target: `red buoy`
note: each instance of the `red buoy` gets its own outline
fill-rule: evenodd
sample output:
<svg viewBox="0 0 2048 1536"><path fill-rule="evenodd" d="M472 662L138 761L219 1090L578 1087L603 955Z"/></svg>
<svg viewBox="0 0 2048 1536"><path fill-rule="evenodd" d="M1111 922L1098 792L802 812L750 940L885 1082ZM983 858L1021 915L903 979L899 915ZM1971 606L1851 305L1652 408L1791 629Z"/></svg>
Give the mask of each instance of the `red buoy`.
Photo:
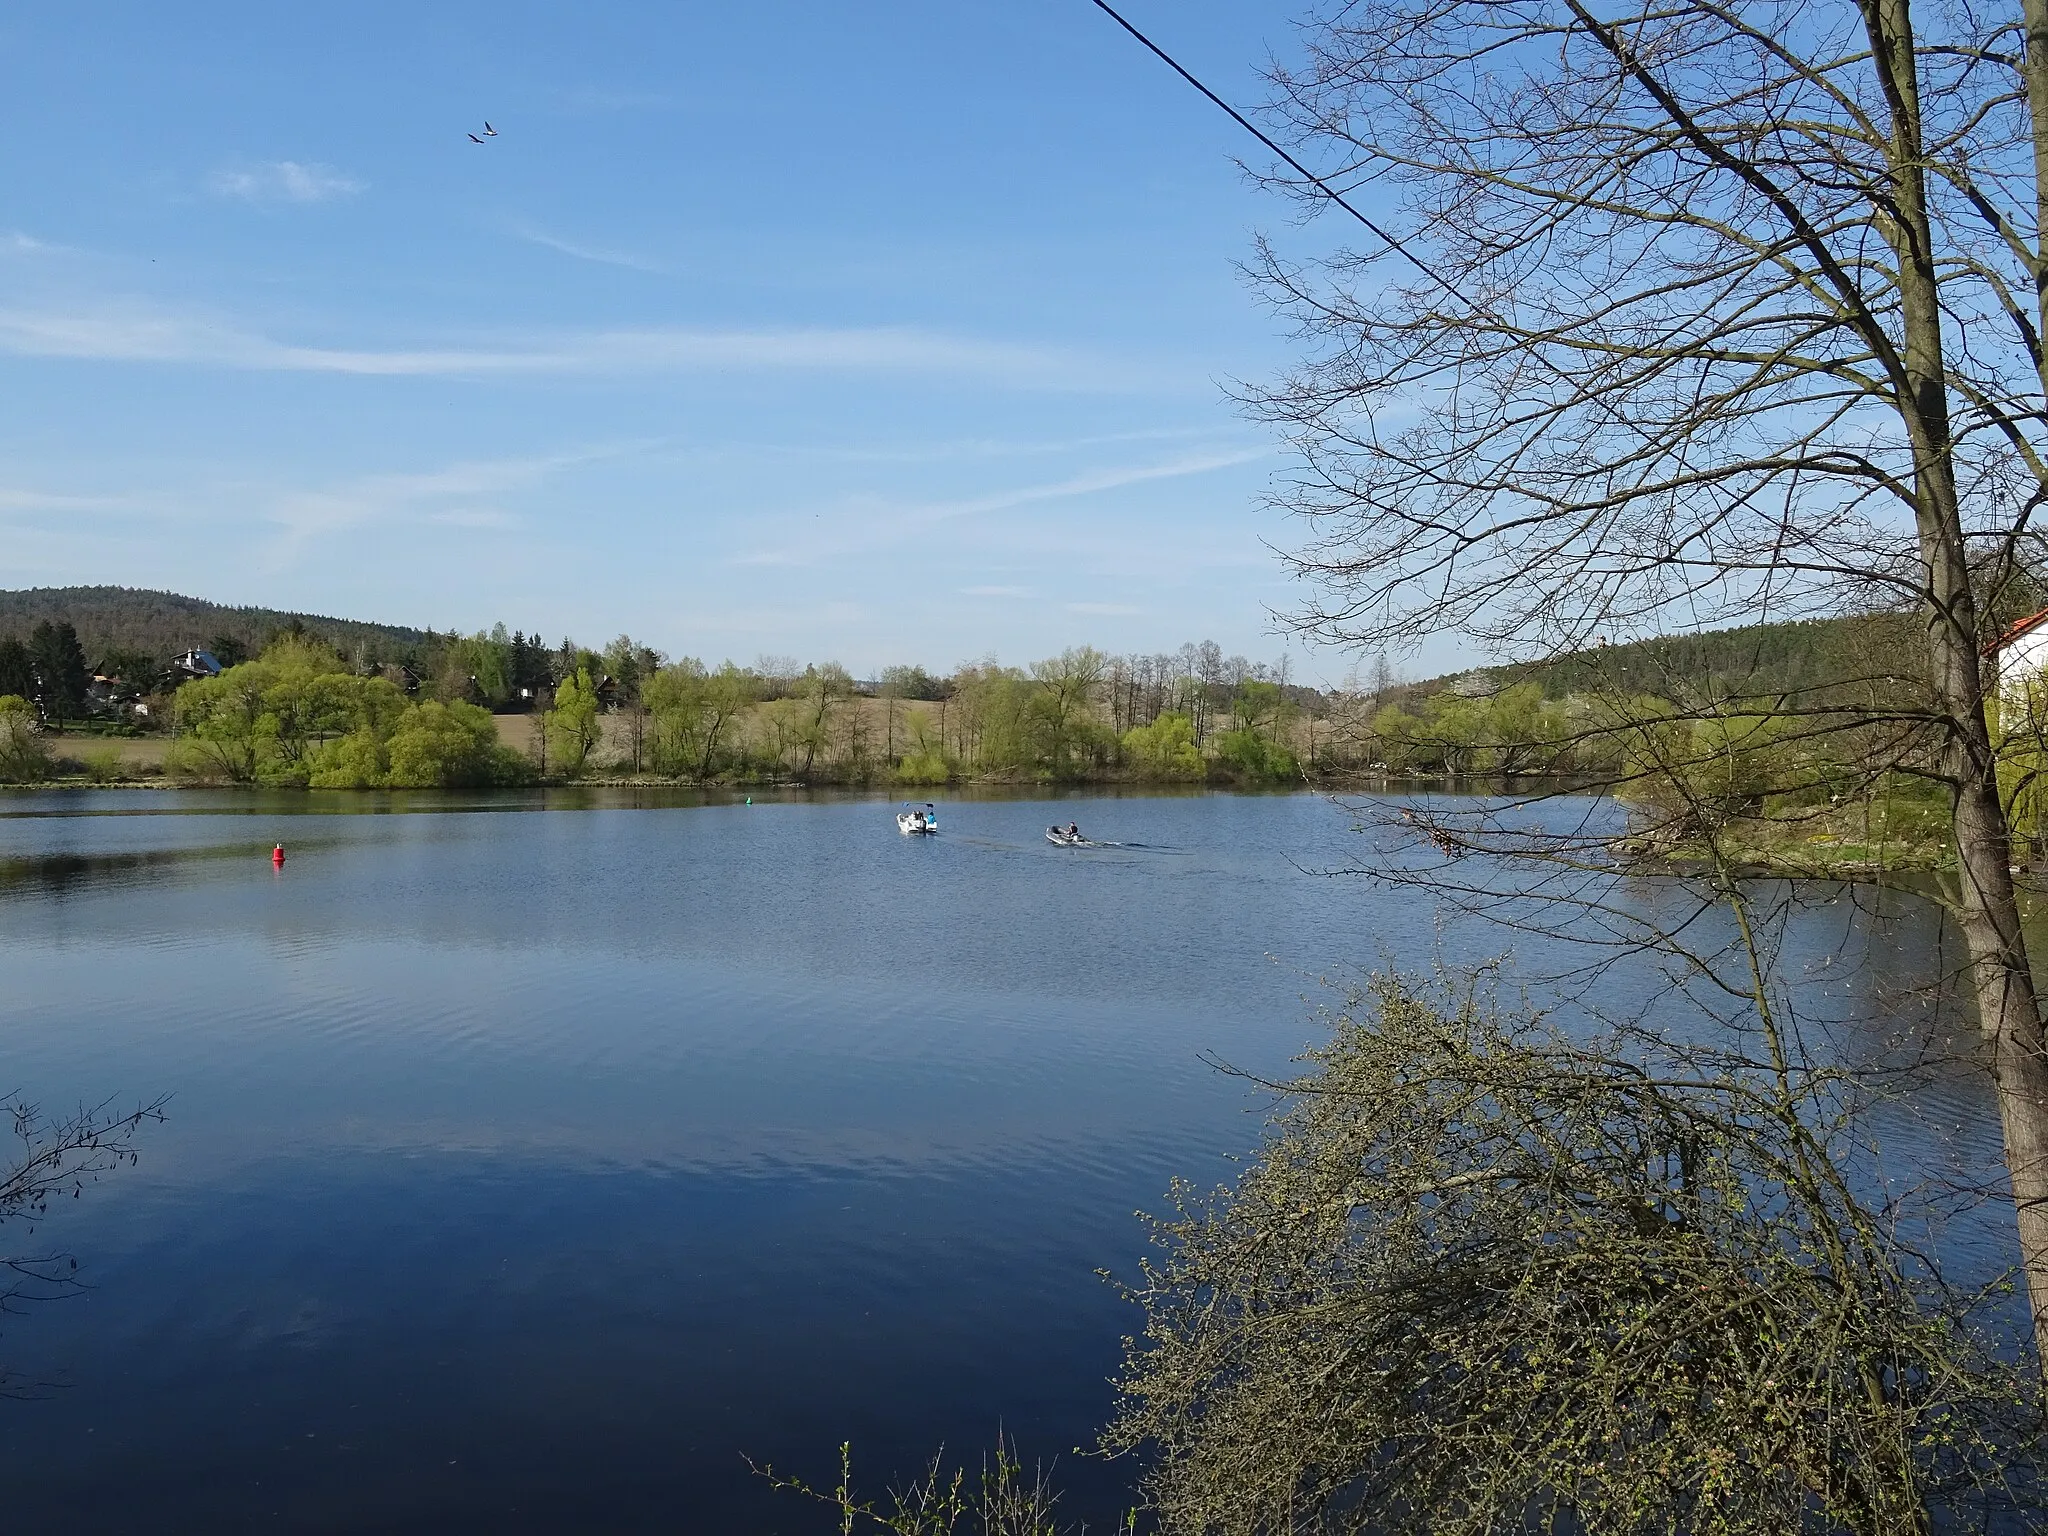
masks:
<svg viewBox="0 0 2048 1536"><path fill-rule="evenodd" d="M285 861L286 855L282 844L278 843L274 848L272 857L273 865L281 867Z"/></svg>

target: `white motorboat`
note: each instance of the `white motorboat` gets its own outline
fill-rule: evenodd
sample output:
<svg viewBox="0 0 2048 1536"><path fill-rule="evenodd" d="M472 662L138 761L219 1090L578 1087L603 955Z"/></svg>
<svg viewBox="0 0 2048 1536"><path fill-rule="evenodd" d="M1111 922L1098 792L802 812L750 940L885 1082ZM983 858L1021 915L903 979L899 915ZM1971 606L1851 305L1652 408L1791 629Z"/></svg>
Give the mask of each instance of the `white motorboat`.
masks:
<svg viewBox="0 0 2048 1536"><path fill-rule="evenodd" d="M900 832L907 836L937 834L939 827L935 806L928 803L921 808L906 803L906 808L897 814L896 821Z"/></svg>
<svg viewBox="0 0 2048 1536"><path fill-rule="evenodd" d="M1071 831L1055 826L1046 828L1046 839L1057 846L1078 847L1087 845L1089 840L1075 831Z"/></svg>

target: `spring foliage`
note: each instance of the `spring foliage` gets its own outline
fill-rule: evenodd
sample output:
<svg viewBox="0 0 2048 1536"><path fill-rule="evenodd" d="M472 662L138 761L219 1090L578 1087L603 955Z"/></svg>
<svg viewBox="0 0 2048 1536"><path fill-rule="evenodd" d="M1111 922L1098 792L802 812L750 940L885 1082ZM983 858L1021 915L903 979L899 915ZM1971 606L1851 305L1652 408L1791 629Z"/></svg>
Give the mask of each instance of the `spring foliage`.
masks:
<svg viewBox="0 0 2048 1536"><path fill-rule="evenodd" d="M1134 727L1125 733L1122 743L1127 758L1149 777L1168 780L1200 780L1206 772L1206 760L1195 740L1191 718L1185 714L1168 712L1161 715L1148 725Z"/></svg>
<svg viewBox="0 0 2048 1536"><path fill-rule="evenodd" d="M1236 1184L1205 1196L1182 1183L1154 1234L1164 1254L1127 1293L1145 1309L1145 1338L1130 1343L1110 1449L1153 1453L1145 1487L1168 1532L1889 1532L2026 1504L2028 1375L2001 1362L1973 1328L1971 1309L1902 1257L1890 1226L1852 1192L1835 1083L1778 1058L1678 1049L1651 1039L1586 1043L1476 1002L1381 978L1336 1021L1334 1037L1293 1084L1259 1154Z"/></svg>
<svg viewBox="0 0 2048 1536"><path fill-rule="evenodd" d="M573 676L564 680L556 692L554 705L542 718L542 728L558 771L567 777L577 777L583 772L602 734L596 688L588 669L579 668Z"/></svg>
<svg viewBox="0 0 2048 1536"><path fill-rule="evenodd" d="M41 736L39 720L33 707L24 697L0 694L0 782L33 783L49 777L53 766L52 758Z"/></svg>
<svg viewBox="0 0 2048 1536"><path fill-rule="evenodd" d="M449 787L516 782L525 773L523 758L498 745L494 720L485 710L462 702L411 704L395 683L351 674L334 652L317 643L290 637L273 645L259 658L185 685L176 694L177 739L168 765L187 777L322 788Z"/></svg>

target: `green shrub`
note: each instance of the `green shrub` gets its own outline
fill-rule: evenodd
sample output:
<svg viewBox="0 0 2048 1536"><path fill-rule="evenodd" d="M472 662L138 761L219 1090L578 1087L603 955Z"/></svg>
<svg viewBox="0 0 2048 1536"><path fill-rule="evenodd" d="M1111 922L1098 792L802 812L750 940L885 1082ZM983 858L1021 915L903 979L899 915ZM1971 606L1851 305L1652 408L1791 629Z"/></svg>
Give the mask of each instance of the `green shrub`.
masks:
<svg viewBox="0 0 2048 1536"><path fill-rule="evenodd" d="M1149 725L1132 728L1123 735L1122 745L1127 761L1140 776L1151 779L1172 780L1198 780L1204 776L1206 765L1200 749L1195 743L1192 721L1186 714L1162 713Z"/></svg>
<svg viewBox="0 0 2048 1536"><path fill-rule="evenodd" d="M410 704L395 686L382 678L354 676L327 648L288 638L270 647L262 658L180 687L175 703L180 734L166 758L166 771L181 779L344 789L480 786L520 782L530 775L519 755L499 745L494 720L487 711L464 702Z"/></svg>
<svg viewBox="0 0 2048 1536"><path fill-rule="evenodd" d="M356 732L380 733L389 729L408 709L404 695L388 680L352 675L332 649L289 636L270 646L259 660L231 667L217 676L185 683L176 694L174 709L188 771L233 781L307 786L325 752L337 739Z"/></svg>
<svg viewBox="0 0 2048 1536"><path fill-rule="evenodd" d="M1126 1340L1121 1413L1103 1438L1109 1453L1146 1453L1142 1485L1163 1532L1489 1536L1510 1532L1827 1533L2026 1528L2000 1519L2030 1504L2037 1461L2038 1365L2010 1358L1981 1295L1947 1288L1898 1239L1897 1184L1868 1168L1869 1131L1829 1070L1765 1043L1749 1059L1644 1033L1602 1038L1493 1009L1484 995L1380 977L1333 1020L1333 1037L1282 1092L1267 1137L1233 1184L1209 1192L1178 1182L1152 1232L1159 1247L1125 1291L1145 1311L1143 1336ZM1850 1192L1876 1178L1870 1205Z"/></svg>
<svg viewBox="0 0 2048 1536"><path fill-rule="evenodd" d="M894 772L896 782L908 785L942 785L952 781L953 766L937 751L925 751L906 756L899 763Z"/></svg>
<svg viewBox="0 0 2048 1536"><path fill-rule="evenodd" d="M1248 728L1224 733L1217 741L1217 761L1244 778L1256 782L1282 782L1300 777L1299 762L1290 750Z"/></svg>
<svg viewBox="0 0 2048 1536"><path fill-rule="evenodd" d="M430 701L417 706L406 714L386 742L389 766L384 782L391 788L471 787L522 782L529 774L528 765L518 753L499 744L494 718L484 709L467 703Z"/></svg>
<svg viewBox="0 0 2048 1536"><path fill-rule="evenodd" d="M335 739L317 752L310 765L308 783L310 787L326 789L361 789L379 787L386 782L388 762L385 746L372 730L363 729Z"/></svg>
<svg viewBox="0 0 2048 1536"><path fill-rule="evenodd" d="M40 722L32 706L18 695L0 696L0 781L19 783L39 782L49 777L53 769L53 760L41 733Z"/></svg>

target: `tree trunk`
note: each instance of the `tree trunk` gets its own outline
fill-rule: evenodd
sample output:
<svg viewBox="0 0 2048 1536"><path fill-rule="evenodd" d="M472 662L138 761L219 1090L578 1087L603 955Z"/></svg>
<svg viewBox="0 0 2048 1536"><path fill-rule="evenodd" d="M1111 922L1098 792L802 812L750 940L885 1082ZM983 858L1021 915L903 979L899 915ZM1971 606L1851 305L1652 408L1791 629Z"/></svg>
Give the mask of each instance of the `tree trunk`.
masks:
<svg viewBox="0 0 2048 1536"><path fill-rule="evenodd" d="M1918 540L1927 578L1925 616L1931 679L1946 718L1945 765L1955 793L1953 820L1959 880L1958 920L1967 948L1971 988L1989 1044L2038 1353L2048 1364L2048 1054L2010 870L2009 834L1996 779L1996 755L1986 716L1975 598L1968 567L1955 475L1932 227L1926 196L1915 43L1908 0L1867 0L1865 12L1893 123L1890 157L1896 221L1885 230L1898 260L1904 348L1899 362L1901 409L1913 445Z"/></svg>
<svg viewBox="0 0 2048 1536"><path fill-rule="evenodd" d="M2031 148L2036 189L2035 199L2036 239L2032 263L2037 295L2036 330L2038 337L2048 337L2048 285L2041 280L2048 269L2048 252L2044 252L2041 242L2048 239L2048 0L2022 0L2025 35L2023 71L2031 119ZM2037 350L2036 369L2048 391L2048 352Z"/></svg>
<svg viewBox="0 0 2048 1536"><path fill-rule="evenodd" d="M804 733L803 743L805 748L803 762L796 776L804 783L809 782L823 726L826 706L822 695L809 726Z"/></svg>

